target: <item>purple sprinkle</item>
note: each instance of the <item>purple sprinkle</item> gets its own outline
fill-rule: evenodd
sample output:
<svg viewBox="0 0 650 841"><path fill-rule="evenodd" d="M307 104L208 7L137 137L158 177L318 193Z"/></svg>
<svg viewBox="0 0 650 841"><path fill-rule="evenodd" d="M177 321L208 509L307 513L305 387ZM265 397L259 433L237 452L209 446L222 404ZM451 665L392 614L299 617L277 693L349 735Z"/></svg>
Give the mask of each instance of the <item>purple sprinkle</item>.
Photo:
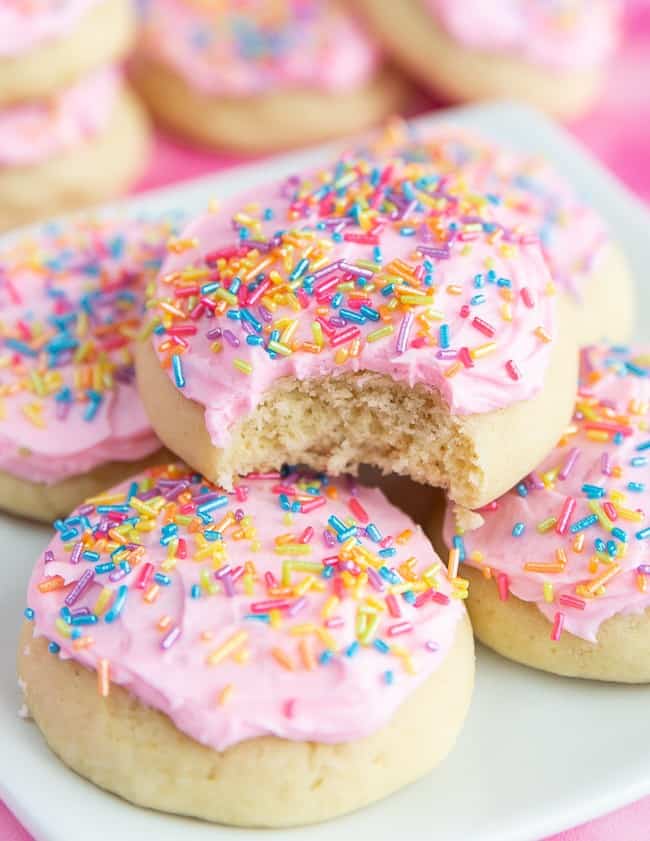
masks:
<svg viewBox="0 0 650 841"><path fill-rule="evenodd" d="M379 592L384 592L385 588L385 585L381 577L374 567L368 566L367 571L369 581L372 587Z"/></svg>
<svg viewBox="0 0 650 841"><path fill-rule="evenodd" d="M404 353L406 349L414 318L413 312L409 311L403 316L400 326L397 339L396 348L398 354Z"/></svg>
<svg viewBox="0 0 650 841"><path fill-rule="evenodd" d="M334 535L328 530L323 530L323 538L325 545L329 548L333 547L336 542Z"/></svg>
<svg viewBox="0 0 650 841"><path fill-rule="evenodd" d="M186 481L181 481L176 483L163 494L167 500L173 500L189 487L189 483Z"/></svg>
<svg viewBox="0 0 650 841"><path fill-rule="evenodd" d="M542 490L546 487L543 482L537 475L535 472L531 472L525 481L529 488L536 490Z"/></svg>
<svg viewBox="0 0 650 841"><path fill-rule="evenodd" d="M218 581L225 577L231 574L232 570L231 565L227 564L218 569L214 572L214 576Z"/></svg>
<svg viewBox="0 0 650 841"><path fill-rule="evenodd" d="M369 278L373 276L372 270L368 269L361 268L341 260L340 267L342 270L351 272L360 277Z"/></svg>
<svg viewBox="0 0 650 841"><path fill-rule="evenodd" d="M561 480L565 480L573 468L580 454L580 450L575 447L570 450L564 465L558 475Z"/></svg>
<svg viewBox="0 0 650 841"><path fill-rule="evenodd" d="M200 504L206 503L223 496L223 493L218 492L214 491L203 494L199 494L197 498Z"/></svg>
<svg viewBox="0 0 650 841"><path fill-rule="evenodd" d="M82 606L71 610L70 614L74 617L79 616L86 615L90 615L90 609L86 606Z"/></svg>
<svg viewBox="0 0 650 841"><path fill-rule="evenodd" d="M72 590L65 598L65 604L69 607L76 603L76 602L90 585L94 577L94 569L87 569L78 580Z"/></svg>
<svg viewBox="0 0 650 841"><path fill-rule="evenodd" d="M71 404L69 402L59 401L56 404L56 416L57 420L64 421L66 418L69 412Z"/></svg>
<svg viewBox="0 0 650 841"><path fill-rule="evenodd" d="M443 248L425 245L418 245L416 249L419 253L439 259L448 259L450 256L450 250L448 246Z"/></svg>
<svg viewBox="0 0 650 841"><path fill-rule="evenodd" d="M266 323L271 323L274 318L272 313L264 306L260 305L258 308L258 312L262 320Z"/></svg>
<svg viewBox="0 0 650 841"><path fill-rule="evenodd" d="M206 335L206 339L213 341L219 339L222 335L222 331L220 327L216 327L209 330Z"/></svg>
<svg viewBox="0 0 650 841"><path fill-rule="evenodd" d="M124 578L128 574L126 570L121 567L117 568L110 573L108 577L111 582L116 582Z"/></svg>
<svg viewBox="0 0 650 841"><path fill-rule="evenodd" d="M286 612L288 616L293 617L299 612L306 606L308 602L306 596L301 596L288 608Z"/></svg>
<svg viewBox="0 0 650 841"><path fill-rule="evenodd" d="M223 338L233 347L240 347L240 341L238 337L230 330L223 330Z"/></svg>
<svg viewBox="0 0 650 841"><path fill-rule="evenodd" d="M642 564L637 567L637 572L638 572L645 575L650 575L650 564Z"/></svg>
<svg viewBox="0 0 650 841"><path fill-rule="evenodd" d="M437 652L439 650L439 646L435 641L429 640L425 643L425 648L429 651L433 652Z"/></svg>
<svg viewBox="0 0 650 841"><path fill-rule="evenodd" d="M436 351L436 358L442 360L447 361L456 359L458 355L458 350L449 348L451 349L444 349Z"/></svg>
<svg viewBox="0 0 650 841"><path fill-rule="evenodd" d="M245 515L245 512L240 508L235 510L235 518L237 522L241 522Z"/></svg>
<svg viewBox="0 0 650 841"><path fill-rule="evenodd" d="M313 277L317 280L321 278L325 275L331 272L339 267L342 261L340 260L329 264L314 272Z"/></svg>
<svg viewBox="0 0 650 841"><path fill-rule="evenodd" d="M95 508L94 504L87 503L83 505L78 509L78 514L81 516L86 516L94 512Z"/></svg>
<svg viewBox="0 0 650 841"><path fill-rule="evenodd" d="M79 564L83 550L83 542L77 542L73 547L70 555L69 562L72 564Z"/></svg>
<svg viewBox="0 0 650 841"><path fill-rule="evenodd" d="M608 452L603 452L601 455L601 471L604 475L611 476L611 470L610 457Z"/></svg>
<svg viewBox="0 0 650 841"><path fill-rule="evenodd" d="M47 549L44 554L43 560L44 564L50 563L54 561L55 557L53 551L49 549Z"/></svg>
<svg viewBox="0 0 650 841"><path fill-rule="evenodd" d="M181 630L180 626L176 625L169 631L161 641L160 646L165 650L171 648L181 635Z"/></svg>

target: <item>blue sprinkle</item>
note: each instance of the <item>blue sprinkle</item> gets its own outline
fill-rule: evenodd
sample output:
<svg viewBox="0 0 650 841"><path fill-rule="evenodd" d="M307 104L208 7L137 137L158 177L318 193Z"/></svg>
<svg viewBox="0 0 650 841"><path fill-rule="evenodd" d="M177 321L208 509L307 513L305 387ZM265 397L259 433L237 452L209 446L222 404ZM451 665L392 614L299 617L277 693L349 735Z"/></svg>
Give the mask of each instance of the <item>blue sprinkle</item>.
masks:
<svg viewBox="0 0 650 841"><path fill-rule="evenodd" d="M335 515L331 515L328 520L328 524L335 530L338 535L347 530L347 526Z"/></svg>
<svg viewBox="0 0 650 841"><path fill-rule="evenodd" d="M618 550L616 543L612 539L607 542L607 554L611 557L616 557Z"/></svg>
<svg viewBox="0 0 650 841"><path fill-rule="evenodd" d="M650 527L647 527L637 532L635 536L639 540L650 538Z"/></svg>
<svg viewBox="0 0 650 841"><path fill-rule="evenodd" d="M222 507L228 505L228 495L222 495L207 502L202 503L196 508L197 513L200 516Z"/></svg>
<svg viewBox="0 0 650 841"><path fill-rule="evenodd" d="M327 665L333 657L333 652L328 649L325 649L318 658L321 665Z"/></svg>
<svg viewBox="0 0 650 841"><path fill-rule="evenodd" d="M92 625L98 623L98 617L94 614L90 613L71 617L70 623L74 626L79 626Z"/></svg>
<svg viewBox="0 0 650 841"><path fill-rule="evenodd" d="M636 446L635 450L639 452L644 451L650 449L650 440L648 440Z"/></svg>
<svg viewBox="0 0 650 841"><path fill-rule="evenodd" d="M606 545L602 538L596 538L594 542L594 546L596 551L600 553L606 553Z"/></svg>
<svg viewBox="0 0 650 841"><path fill-rule="evenodd" d="M173 372L175 383L178 388L183 388L185 385L185 381L182 368L182 364L180 356L177 354L172 355L172 362Z"/></svg>
<svg viewBox="0 0 650 841"><path fill-rule="evenodd" d="M630 491L637 492L642 492L645 487L644 483L636 482L628 482L627 487Z"/></svg>
<svg viewBox="0 0 650 841"><path fill-rule="evenodd" d="M201 594L201 589L199 585L197 584L193 584L190 590L190 595L192 599L196 599L200 598Z"/></svg>
<svg viewBox="0 0 650 841"><path fill-rule="evenodd" d="M482 288L484 285L484 278L482 274L477 274L474 278L474 287L477 288Z"/></svg>
<svg viewBox="0 0 650 841"><path fill-rule="evenodd" d="M321 577L327 579L331 578L334 574L335 571L333 566L325 566L321 574Z"/></svg>
<svg viewBox="0 0 650 841"><path fill-rule="evenodd" d="M106 562L102 564L98 564L95 568L95 574L101 574L108 573L114 570L116 567L115 563L111 562Z"/></svg>
<svg viewBox="0 0 650 841"><path fill-rule="evenodd" d="M380 313L376 310L364 304L359 310L360 313L368 319L375 322L380 320Z"/></svg>
<svg viewBox="0 0 650 841"><path fill-rule="evenodd" d="M518 522L513 526L512 533L512 537L519 537L524 533L525 529L525 524L522 522Z"/></svg>
<svg viewBox="0 0 650 841"><path fill-rule="evenodd" d="M359 324L365 324L366 320L365 316L358 312L344 308L339 309L339 316L348 322Z"/></svg>
<svg viewBox="0 0 650 841"><path fill-rule="evenodd" d="M647 457L642 456L638 456L630 459L630 466L636 467L645 466L647 463Z"/></svg>
<svg viewBox="0 0 650 841"><path fill-rule="evenodd" d="M30 621L33 620L35 613L34 615L34 610L30 608L26 608L24 611L24 615L26 619Z"/></svg>
<svg viewBox="0 0 650 841"><path fill-rule="evenodd" d="M388 685L392 685L394 681L394 673L390 670L388 670L384 672L383 676L384 682Z"/></svg>
<svg viewBox="0 0 650 841"><path fill-rule="evenodd" d="M60 647L57 643L52 641L48 644L48 649L51 654L55 654L59 653L60 649Z"/></svg>
<svg viewBox="0 0 650 841"><path fill-rule="evenodd" d="M579 532L585 529L598 522L598 518L595 514L591 514L574 523L570 528L570 532L574 534Z"/></svg>
<svg viewBox="0 0 650 841"><path fill-rule="evenodd" d="M512 287L511 286L511 282L509 279L501 277L496 282L497 286L503 288L503 287L508 288Z"/></svg>
<svg viewBox="0 0 650 841"><path fill-rule="evenodd" d="M517 485L517 492L520 497L526 497L528 494L528 489L525 484L522 482Z"/></svg>
<svg viewBox="0 0 650 841"><path fill-rule="evenodd" d="M414 592L409 590L403 593L402 596L405 601L410 604L414 603L416 599L416 596Z"/></svg>
<svg viewBox="0 0 650 841"><path fill-rule="evenodd" d="M353 657L358 651L360 647L359 641L354 640L346 649L344 654L348 657Z"/></svg>
<svg viewBox="0 0 650 841"><path fill-rule="evenodd" d="M375 524L371 523L365 527L366 532L371 540L378 543L382 540L382 536Z"/></svg>
<svg viewBox="0 0 650 841"><path fill-rule="evenodd" d="M108 623L112 623L118 619L125 605L128 593L128 585L121 585L118 590L115 599L111 608L105 615L105 621Z"/></svg>
<svg viewBox="0 0 650 841"><path fill-rule="evenodd" d="M470 305L478 305L483 303L487 300L485 294L480 293L473 296L470 300Z"/></svg>
<svg viewBox="0 0 650 841"><path fill-rule="evenodd" d="M439 346L441 349L445 349L449 348L450 343L449 336L449 324L442 324L439 328Z"/></svg>
<svg viewBox="0 0 650 841"><path fill-rule="evenodd" d="M627 543L627 534L624 530L619 527L614 527L611 531L612 536L616 538L623 543Z"/></svg>
<svg viewBox="0 0 650 841"><path fill-rule="evenodd" d="M379 556L383 558L392 557L396 555L397 551L394 547L389 547L382 549L378 552Z"/></svg>
<svg viewBox="0 0 650 841"><path fill-rule="evenodd" d="M202 533L205 539L211 542L220 541L222 540L222 534L220 531L212 530L206 530Z"/></svg>
<svg viewBox="0 0 650 841"><path fill-rule="evenodd" d="M595 499L602 498L606 493L605 489L599 486L591 484L583 484L581 489L583 493L585 493L589 499Z"/></svg>
<svg viewBox="0 0 650 841"><path fill-rule="evenodd" d="M99 553L93 551L87 550L83 552L82 557L83 559L94 563L94 562L98 561L100 557Z"/></svg>
<svg viewBox="0 0 650 841"><path fill-rule="evenodd" d="M264 622L268 624L270 621L270 614L255 614L251 613L249 614L245 614L243 618L247 620Z"/></svg>
<svg viewBox="0 0 650 841"><path fill-rule="evenodd" d="M155 582L164 586L169 586L171 583L171 577L161 572L155 572L154 577Z"/></svg>
<svg viewBox="0 0 650 841"><path fill-rule="evenodd" d="M390 649L389 645L385 641L378 638L373 641L373 645L379 652L384 654L389 653Z"/></svg>

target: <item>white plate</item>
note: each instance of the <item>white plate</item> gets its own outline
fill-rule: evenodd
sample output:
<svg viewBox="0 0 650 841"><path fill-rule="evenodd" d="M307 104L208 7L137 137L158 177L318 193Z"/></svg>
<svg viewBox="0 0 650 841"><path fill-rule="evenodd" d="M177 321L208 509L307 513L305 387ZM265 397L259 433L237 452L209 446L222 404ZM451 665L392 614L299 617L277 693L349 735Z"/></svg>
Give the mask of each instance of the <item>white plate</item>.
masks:
<svg viewBox="0 0 650 841"><path fill-rule="evenodd" d="M17 717L21 701L15 678L15 648L28 577L33 562L50 537L49 529L0 516L5 584L0 596L0 795L39 841L75 841L82 838L107 841L153 838L157 841L290 838L300 841L355 838L359 839L432 838L449 841L521 841L537 839L606 812L650 792L650 688L607 685L556 678L507 662L484 650L479 650L477 684L471 713L454 752L440 767L420 782L374 806L335 822L290 832L239 831L140 810L100 790L70 772L48 751L35 726ZM516 148L549 156L606 218L625 249L641 284L639 313L649 312L650 296L647 275L650 264L650 213L561 130L529 110L506 104L438 113L422 120L456 119ZM129 208L151 210L177 206L198 210L208 200L324 159L323 148L248 166L129 200ZM650 336L650 324L645 325L644 336Z"/></svg>

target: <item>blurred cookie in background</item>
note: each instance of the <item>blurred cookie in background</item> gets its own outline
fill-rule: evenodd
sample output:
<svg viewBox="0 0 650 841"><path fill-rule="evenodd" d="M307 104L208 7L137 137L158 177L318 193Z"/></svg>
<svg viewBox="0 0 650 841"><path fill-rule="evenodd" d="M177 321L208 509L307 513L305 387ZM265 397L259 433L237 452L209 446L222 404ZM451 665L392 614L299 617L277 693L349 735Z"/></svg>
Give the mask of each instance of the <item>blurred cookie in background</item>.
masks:
<svg viewBox="0 0 650 841"><path fill-rule="evenodd" d="M135 16L128 0L34 0L29 3L7 0L0 5L0 231L112 197L126 189L140 171L148 150L148 124L143 111L124 83L118 64L131 47L135 31Z"/></svg>
<svg viewBox="0 0 650 841"><path fill-rule="evenodd" d="M572 117L587 111L600 93L606 67L620 40L620 0L462 0L400 0L355 0L355 4L382 45L399 64L433 91L451 101L473 101L503 98L526 102L558 117Z"/></svg>
<svg viewBox="0 0 650 841"><path fill-rule="evenodd" d="M300 146L362 130L402 107L406 98L406 88L396 74L385 66L377 46L344 4L325 0L220 0L158 0L141 4L142 22L133 69L134 82L158 121L174 132L211 147L250 153Z"/></svg>

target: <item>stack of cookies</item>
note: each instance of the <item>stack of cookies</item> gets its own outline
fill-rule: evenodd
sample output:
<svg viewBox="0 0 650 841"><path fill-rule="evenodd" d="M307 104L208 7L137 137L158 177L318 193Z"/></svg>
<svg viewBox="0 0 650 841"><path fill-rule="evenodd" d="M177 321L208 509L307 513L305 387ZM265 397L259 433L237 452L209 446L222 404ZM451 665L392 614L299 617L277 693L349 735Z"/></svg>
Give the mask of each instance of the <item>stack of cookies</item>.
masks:
<svg viewBox="0 0 650 841"><path fill-rule="evenodd" d="M20 290L5 271L2 337L7 357L0 379L7 421L0 422L0 466L15 498L51 489L65 463L86 474L89 450L127 462L144 454L125 445L152 429L174 456L92 495L55 520L55 536L37 562L29 587L18 669L28 708L52 749L76 772L139 805L235 825L284 827L324 820L377 800L429 771L447 755L461 729L473 691L474 657L470 618L479 637L507 656L559 673L627 681L647 681L641 654L650 603L642 548L650 533L643 497L648 433L647 353L620 345L582 346L606 336L622 342L632 328L633 292L624 258L602 222L546 162L517 155L452 127L427 129L422 135L393 126L385 136L348 151L326 166L265 185L210 208L170 237L158 268L169 221L117 233L101 229L76 255L73 234L12 253L22 270ZM35 318L17 297L53 262L59 269L40 286L56 311ZM404 478L394 504L355 477L365 465ZM448 506L426 507L425 524L443 559L406 512L422 509L423 486L445 490ZM146 283L146 317L138 327L134 299ZM129 343L133 340L138 394L134 388ZM13 509L37 517L39 504ZM89 440L114 443L94 451Z"/></svg>
<svg viewBox="0 0 650 841"><path fill-rule="evenodd" d="M146 154L147 126L141 110L126 88L116 65L130 48L134 35L135 23L130 0L71 0L62 5L58 0L11 1L0 4L0 231L89 203L104 200L123 191L139 170Z"/></svg>

